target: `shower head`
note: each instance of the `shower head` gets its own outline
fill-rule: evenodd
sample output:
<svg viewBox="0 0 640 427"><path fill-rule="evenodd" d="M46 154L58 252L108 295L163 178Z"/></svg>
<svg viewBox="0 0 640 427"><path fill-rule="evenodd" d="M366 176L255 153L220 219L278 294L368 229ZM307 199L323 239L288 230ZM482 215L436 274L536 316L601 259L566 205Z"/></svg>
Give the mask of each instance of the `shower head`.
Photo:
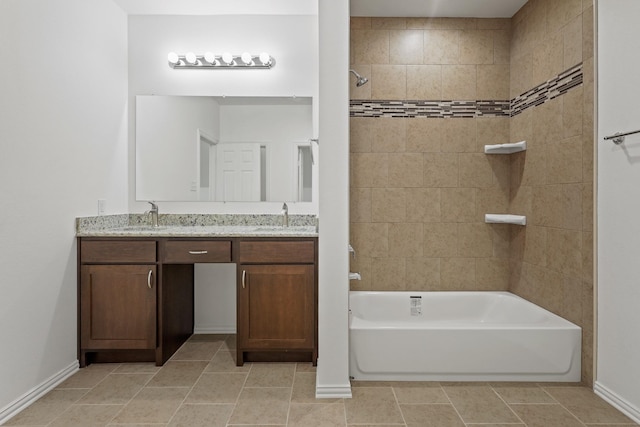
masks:
<svg viewBox="0 0 640 427"><path fill-rule="evenodd" d="M349 71L355 75L357 79L356 84L357 87L361 87L362 86L368 82L368 78L362 76L358 74L355 70L351 69Z"/></svg>

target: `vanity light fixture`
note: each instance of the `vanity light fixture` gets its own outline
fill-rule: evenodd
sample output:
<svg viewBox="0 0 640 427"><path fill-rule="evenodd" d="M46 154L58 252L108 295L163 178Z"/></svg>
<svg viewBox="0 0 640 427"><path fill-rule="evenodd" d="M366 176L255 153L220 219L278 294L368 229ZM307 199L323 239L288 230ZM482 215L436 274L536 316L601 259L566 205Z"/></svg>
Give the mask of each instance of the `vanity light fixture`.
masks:
<svg viewBox="0 0 640 427"><path fill-rule="evenodd" d="M275 59L269 54L265 52L255 55L248 52L237 55L227 52L217 55L211 52L207 52L202 55L191 52L182 55L174 52L170 52L167 57L169 67L175 69L228 69L233 68L248 69L252 68L259 69L271 69L275 64Z"/></svg>

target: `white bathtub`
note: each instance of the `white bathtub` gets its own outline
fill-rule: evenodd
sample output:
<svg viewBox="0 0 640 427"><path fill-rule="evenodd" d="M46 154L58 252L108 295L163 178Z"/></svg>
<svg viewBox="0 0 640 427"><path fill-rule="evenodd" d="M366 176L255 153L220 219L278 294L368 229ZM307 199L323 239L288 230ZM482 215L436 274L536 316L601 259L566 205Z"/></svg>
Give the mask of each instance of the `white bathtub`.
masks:
<svg viewBox="0 0 640 427"><path fill-rule="evenodd" d="M431 381L558 381L575 382L581 380L581 328L570 322L536 305L508 292L374 292L352 291L350 295L350 376L356 380ZM412 300L416 306L421 301L421 307L411 307Z"/></svg>

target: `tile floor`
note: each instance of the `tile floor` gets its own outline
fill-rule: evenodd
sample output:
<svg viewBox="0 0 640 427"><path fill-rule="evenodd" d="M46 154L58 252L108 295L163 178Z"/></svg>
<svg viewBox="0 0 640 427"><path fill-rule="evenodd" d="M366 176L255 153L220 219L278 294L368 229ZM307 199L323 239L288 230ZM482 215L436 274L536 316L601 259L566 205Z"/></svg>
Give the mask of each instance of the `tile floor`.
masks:
<svg viewBox="0 0 640 427"><path fill-rule="evenodd" d="M353 399L315 399L315 369L309 364L248 364L237 368L233 360L236 336L198 335L193 337L161 368L148 364L95 364L83 369L4 425L11 426L189 426L238 426L242 425L322 427L327 426L361 426L500 427L517 426L540 427L616 427L637 425L599 398L588 388L568 384L353 382Z"/></svg>

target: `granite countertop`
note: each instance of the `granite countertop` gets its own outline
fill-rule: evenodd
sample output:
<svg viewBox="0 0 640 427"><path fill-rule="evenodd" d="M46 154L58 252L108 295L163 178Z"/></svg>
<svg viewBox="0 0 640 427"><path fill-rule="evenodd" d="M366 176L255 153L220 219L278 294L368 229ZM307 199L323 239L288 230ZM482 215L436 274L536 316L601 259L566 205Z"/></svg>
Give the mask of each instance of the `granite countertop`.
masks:
<svg viewBox="0 0 640 427"><path fill-rule="evenodd" d="M233 215L167 214L159 216L159 228L149 226L148 216L137 214L125 214L90 217L76 218L76 236L81 237L317 237L317 217L310 215L289 215L289 228L281 225L282 217L278 215Z"/></svg>

